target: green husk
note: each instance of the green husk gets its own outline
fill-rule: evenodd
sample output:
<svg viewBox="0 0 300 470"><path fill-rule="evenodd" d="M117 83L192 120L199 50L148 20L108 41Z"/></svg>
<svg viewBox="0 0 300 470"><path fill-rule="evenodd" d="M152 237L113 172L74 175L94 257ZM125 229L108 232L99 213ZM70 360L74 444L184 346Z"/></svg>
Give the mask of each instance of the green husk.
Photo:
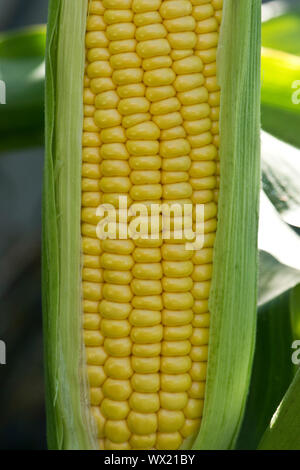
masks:
<svg viewBox="0 0 300 470"><path fill-rule="evenodd" d="M213 279L210 306L212 314L210 336L209 361L204 415L200 432L195 443L194 449L227 449L233 447L240 426L247 394L254 348L256 315L258 201L259 197L260 175L259 158L260 0L224 0L224 19L219 50L220 82L222 88L221 109L221 178L219 220L215 251ZM43 297L47 391L48 439L50 448L63 449L97 449L93 425L89 420L86 376L83 372L84 351L81 335L80 262L80 214L82 99L84 60L84 31L88 0L51 0L47 42L46 121L46 148L43 225Z"/></svg>
<svg viewBox="0 0 300 470"><path fill-rule="evenodd" d="M46 148L43 209L43 303L47 400L48 444L51 449L89 449L96 448L92 424L89 418L86 376L83 371L84 355L81 333L81 309L80 266L81 241L80 236L81 174L81 139L83 119L82 98L85 52L85 29L88 0L72 2L68 0L53 0L50 2L46 60L47 77L46 84Z"/></svg>

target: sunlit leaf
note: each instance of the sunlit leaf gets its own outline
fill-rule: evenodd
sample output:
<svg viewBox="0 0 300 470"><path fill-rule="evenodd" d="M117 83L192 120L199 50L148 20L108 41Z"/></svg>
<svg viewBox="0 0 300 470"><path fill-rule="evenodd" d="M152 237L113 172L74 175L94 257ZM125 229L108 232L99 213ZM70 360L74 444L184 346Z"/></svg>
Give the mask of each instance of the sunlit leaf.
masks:
<svg viewBox="0 0 300 470"><path fill-rule="evenodd" d="M300 399L300 368L298 368L297 374L272 418L270 423L259 445L259 450L300 450Z"/></svg>
<svg viewBox="0 0 300 470"><path fill-rule="evenodd" d="M261 133L262 151L262 173L263 189L285 222L291 225L299 227L300 223L300 150L287 144L264 132Z"/></svg>

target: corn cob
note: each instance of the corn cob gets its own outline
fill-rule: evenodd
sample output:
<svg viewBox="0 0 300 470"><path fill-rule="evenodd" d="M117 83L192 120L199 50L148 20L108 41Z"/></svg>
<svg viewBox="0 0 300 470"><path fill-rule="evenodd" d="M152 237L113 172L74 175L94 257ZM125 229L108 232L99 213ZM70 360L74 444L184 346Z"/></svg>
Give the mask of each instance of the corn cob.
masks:
<svg viewBox="0 0 300 470"><path fill-rule="evenodd" d="M207 362L215 364L215 381L219 376L214 353L210 352L214 345L213 318L220 326L222 311L229 311L234 298L224 295L224 272L215 264L223 258L221 234L215 243L216 230L222 230L222 198L217 221L220 179L219 146L225 160L230 142L245 150L246 138L240 142L241 129L227 128L220 139L219 124L222 77L218 80L217 50L222 19L223 0L84 0L79 8L67 6L67 2L53 2L53 11L58 15L73 14L82 32L80 49L85 52L85 68L81 60L77 68L82 70L83 89L81 104L76 96L78 109L83 108L82 139L71 140L81 167L77 163L75 173L68 173L68 185L57 187L58 199L67 207L72 178L76 178L78 191L68 220L73 227L72 215L81 225L81 236L77 233L77 244L81 242L82 260L74 266L77 290L71 290L77 299L82 296L81 314L72 323L83 371L78 374L78 390L73 393L74 402L69 404L71 416L82 405L85 418L81 421L77 414L78 441L56 442L55 446L97 448L107 450L169 449L190 448L205 430L205 412L214 396L216 383L207 374ZM98 239L97 226L101 219L97 209L100 204L113 204L120 218L120 196L128 196L129 207L139 202L151 209L155 203L204 205L204 242L202 248L192 251L185 249L186 238L176 239L175 216L170 218L170 236L165 239L164 226L158 225L156 239ZM244 237L241 252L247 258L255 256L257 192L259 179L257 151L258 120L256 112L250 127L250 155L253 160L250 190L253 194L250 215L254 222L250 238ZM251 60L258 62L257 45L258 1L254 7L247 1L252 21L256 21L254 39L243 39ZM249 368L254 330L255 271L250 275L252 320L248 325L252 335L247 342L244 371ZM246 11L234 12L232 0L224 0L224 12L228 22ZM229 101L233 89L224 84L224 117L230 108ZM57 297L61 308L69 309L62 288ZM55 268L63 272L58 283L63 284L63 273L73 268L69 265ZM252 81L257 92L258 75L256 66ZM56 154L63 156L64 145L58 142ZM58 61L66 46L61 38ZM57 117L64 111L57 98ZM258 92L251 97L252 106L257 105ZM226 168L221 178L233 178ZM78 400L78 393L84 394L84 406ZM64 248L74 255L65 238ZM249 170L240 163L241 175ZM59 221L58 234L65 230ZM237 26L245 37L247 30ZM60 20L52 14L53 23ZM242 383L248 383L242 372ZM46 177L45 188L51 187ZM238 305L245 301L246 292ZM242 209L248 214L248 205Z"/></svg>

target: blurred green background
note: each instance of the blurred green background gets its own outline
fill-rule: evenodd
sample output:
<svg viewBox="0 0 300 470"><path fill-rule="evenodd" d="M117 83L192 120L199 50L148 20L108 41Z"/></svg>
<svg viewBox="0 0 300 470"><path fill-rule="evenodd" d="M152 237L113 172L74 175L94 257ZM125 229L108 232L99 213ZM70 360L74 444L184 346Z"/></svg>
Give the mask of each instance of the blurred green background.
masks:
<svg viewBox="0 0 300 470"><path fill-rule="evenodd" d="M43 376L42 321L40 286L41 282L40 265L41 194L43 160L42 134L43 118L43 80L42 53L44 45L43 35L38 27L32 46L34 51L30 56L28 75L22 57L26 55L27 45L25 41L10 42L10 52L20 56L13 66L6 59L8 43L0 41L0 69L9 75L14 87L13 95L8 89L8 101L4 112L0 113L0 205L1 225L0 248L0 338L7 344L7 365L0 367L0 449L46 449ZM272 92L262 92L262 121L264 129L279 138L300 148L300 106L291 106L291 80L294 76L300 80L300 66L289 72L290 59L286 56L280 59L266 55L262 76L263 83L272 84L267 88ZM268 21L263 28L263 42L266 47L281 49L284 40L284 51L300 56L300 16L286 14L285 7L299 4L298 0L269 1L264 2L263 19ZM47 15L47 0L0 0L0 34L26 26L45 24ZM297 231L294 214L299 215L299 184L293 192L295 210L291 212L291 205L287 204L285 190L281 192L276 180L277 175L275 169L271 178L267 178L267 169L263 177L264 189L286 222L293 226L294 237ZM293 156L287 147L283 147L283 153L289 153L292 168L299 167L298 153ZM287 289L293 285L288 281L296 273L295 266L286 271ZM270 289L274 289L277 274L270 278L270 268L267 272ZM264 161L263 170L274 163L274 154ZM281 398L285 390L282 385L274 400L275 405ZM276 293L283 293L281 273L278 280L282 287ZM277 171L283 163L278 154ZM285 386L289 384L291 377L287 374ZM272 259L267 254L264 266ZM11 119L16 127L11 131ZM267 145L277 147L276 141ZM262 241L262 249L267 251L268 245L264 246ZM36 72L34 76L30 75L33 68ZM261 272L261 279L267 274Z"/></svg>

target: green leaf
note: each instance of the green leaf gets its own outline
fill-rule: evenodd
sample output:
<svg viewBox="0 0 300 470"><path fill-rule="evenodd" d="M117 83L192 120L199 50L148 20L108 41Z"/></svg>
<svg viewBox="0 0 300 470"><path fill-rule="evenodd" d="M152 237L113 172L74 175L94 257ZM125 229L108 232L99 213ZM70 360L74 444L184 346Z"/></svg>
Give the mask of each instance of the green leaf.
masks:
<svg viewBox="0 0 300 470"><path fill-rule="evenodd" d="M300 151L294 147L285 143L262 131L261 135L262 149L262 176L263 188L266 194L269 198L284 221L296 227L300 227L300 188L299 184L300 178Z"/></svg>
<svg viewBox="0 0 300 470"><path fill-rule="evenodd" d="M260 263L259 288L259 303L260 305L274 298L297 284L300 280L300 237L283 221L266 195L262 191L260 201L260 220L259 235Z"/></svg>
<svg viewBox="0 0 300 470"><path fill-rule="evenodd" d="M262 117L262 125L263 129L279 138L292 144L300 148L300 135L298 131L300 124L300 86L299 82L300 70L300 57L283 52L270 49L262 48L262 88L261 95Z"/></svg>
<svg viewBox="0 0 300 470"><path fill-rule="evenodd" d="M300 44L299 40L300 30L300 12L294 11L269 20L262 25L262 46L283 51L291 54L300 55Z"/></svg>
<svg viewBox="0 0 300 470"><path fill-rule="evenodd" d="M263 434L274 412L282 399L294 376L294 366L291 359L292 353L291 347L293 342L294 337L292 327L290 308L291 298L291 291L287 291L259 308L258 315L257 333L255 354L250 389L242 427L237 444L237 449L256 449Z"/></svg>
<svg viewBox="0 0 300 470"><path fill-rule="evenodd" d="M0 36L0 79L4 81L6 85L6 104L0 105L0 150L4 150L12 148L28 146L34 144L42 144L43 140L44 104L44 62L45 40L45 27L34 27L17 32L9 33Z"/></svg>
<svg viewBox="0 0 300 470"><path fill-rule="evenodd" d="M265 432L259 445L259 450L300 450L300 402L299 398L300 394L300 369L299 367L297 373L287 392L276 411L266 431Z"/></svg>

